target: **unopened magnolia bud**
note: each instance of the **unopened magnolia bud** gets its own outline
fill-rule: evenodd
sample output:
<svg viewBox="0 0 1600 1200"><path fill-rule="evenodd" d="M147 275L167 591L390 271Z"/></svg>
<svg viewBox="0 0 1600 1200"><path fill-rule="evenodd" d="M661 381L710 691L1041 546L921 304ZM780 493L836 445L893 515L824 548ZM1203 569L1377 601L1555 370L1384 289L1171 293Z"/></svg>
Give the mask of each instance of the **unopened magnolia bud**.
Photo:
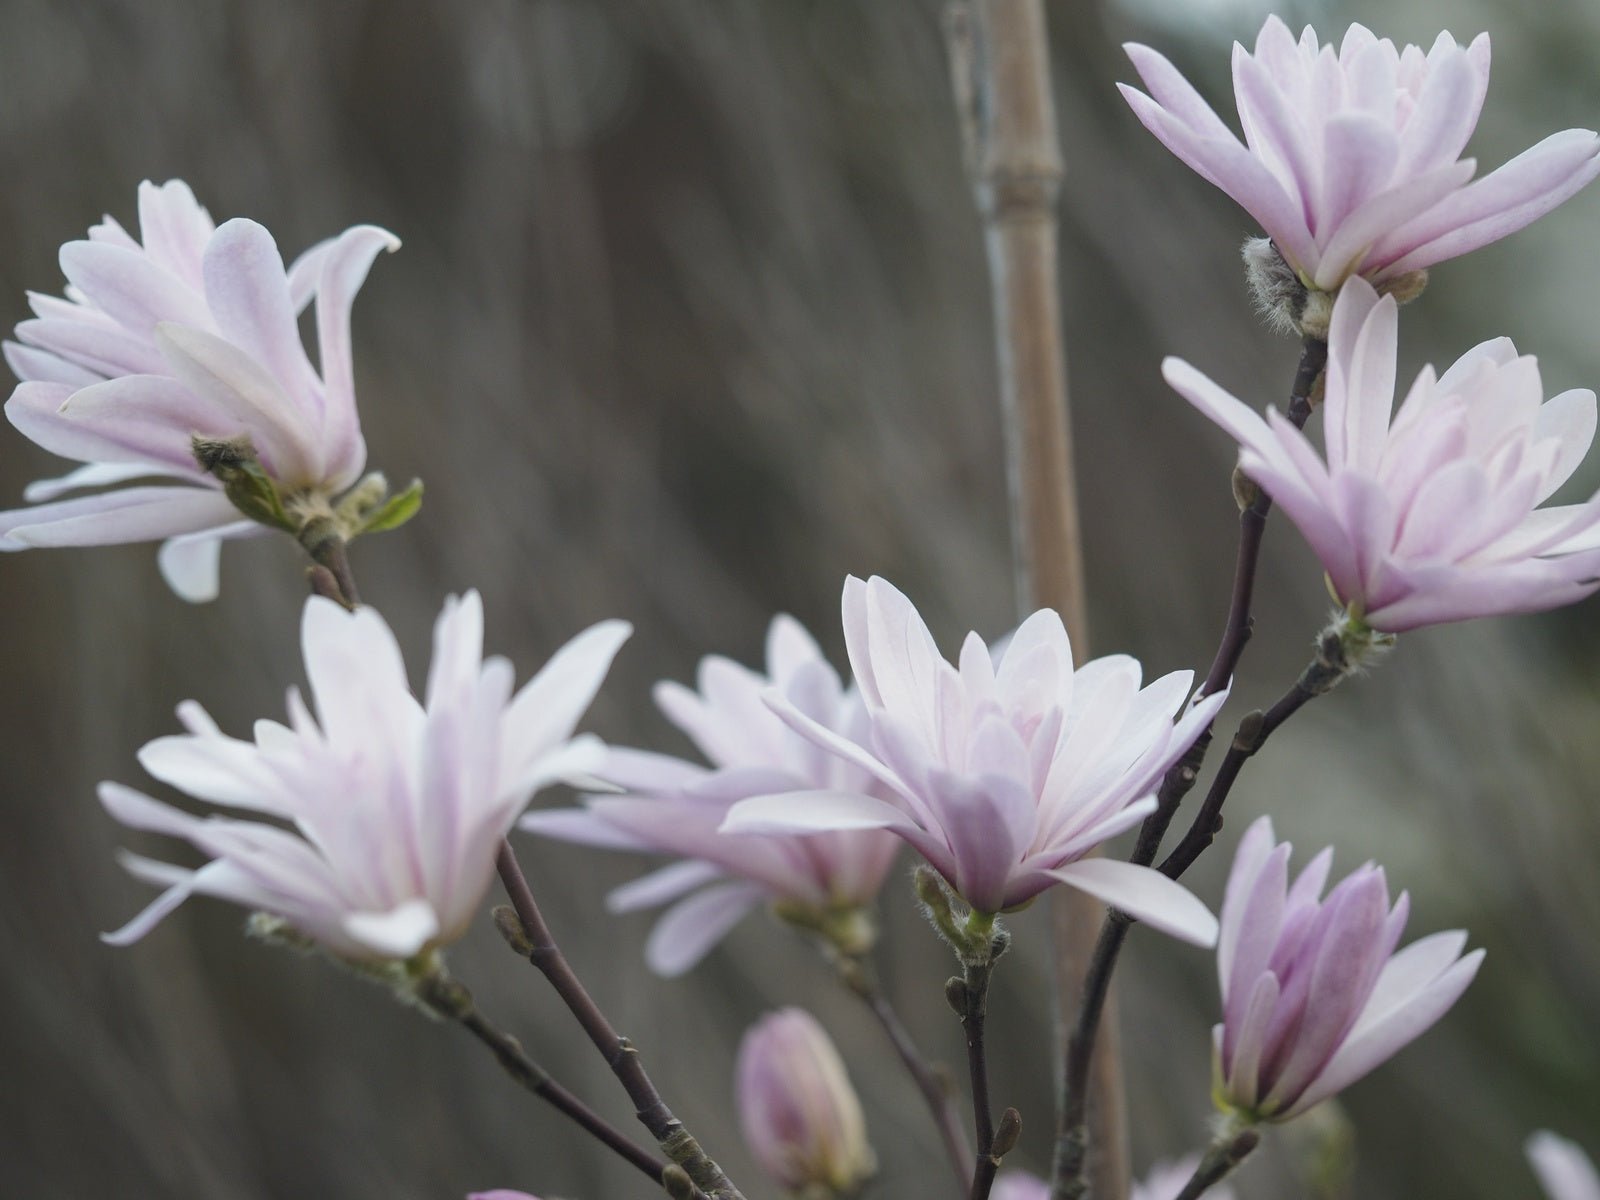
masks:
<svg viewBox="0 0 1600 1200"><path fill-rule="evenodd" d="M875 1159L867 1140L863 1112L837 1051L821 1026L804 1010L789 1008L771 1013L747 1032L739 1050L736 1079L741 1125L752 1156L781 1185L792 1192L838 1197L854 1196L875 1171Z"/></svg>
<svg viewBox="0 0 1600 1200"><path fill-rule="evenodd" d="M968 998L968 990L965 981L959 977L950 977L945 983L944 992L947 1003L952 1010L959 1016L964 1016L967 1010Z"/></svg>
<svg viewBox="0 0 1600 1200"><path fill-rule="evenodd" d="M1240 512L1244 512L1254 506L1261 495L1260 487L1239 468L1235 467L1231 479L1233 497Z"/></svg>

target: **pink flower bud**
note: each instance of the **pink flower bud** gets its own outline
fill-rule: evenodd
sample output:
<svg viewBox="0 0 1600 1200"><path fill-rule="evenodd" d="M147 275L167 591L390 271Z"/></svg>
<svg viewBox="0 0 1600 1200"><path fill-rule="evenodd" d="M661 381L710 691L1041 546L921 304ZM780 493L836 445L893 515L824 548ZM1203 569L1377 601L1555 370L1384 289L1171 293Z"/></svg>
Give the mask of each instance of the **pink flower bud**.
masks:
<svg viewBox="0 0 1600 1200"><path fill-rule="evenodd" d="M862 1109L835 1046L815 1019L799 1008L786 1008L770 1014L747 1031L740 1048L736 1072L737 1095L744 1136L754 1158L774 1179L793 1192L808 1190L836 1196L853 1195L875 1170L875 1158L868 1143Z"/></svg>

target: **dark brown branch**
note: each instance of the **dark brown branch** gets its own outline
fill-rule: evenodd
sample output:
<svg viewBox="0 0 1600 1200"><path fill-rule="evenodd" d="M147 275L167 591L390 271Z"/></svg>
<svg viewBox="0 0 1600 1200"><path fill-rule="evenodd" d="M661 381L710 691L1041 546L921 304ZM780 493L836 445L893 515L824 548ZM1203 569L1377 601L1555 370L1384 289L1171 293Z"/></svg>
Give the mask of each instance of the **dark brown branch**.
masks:
<svg viewBox="0 0 1600 1200"><path fill-rule="evenodd" d="M971 1200L987 1200L999 1164L989 1090L985 1035L988 990L993 968L993 959L986 962L965 964L962 979L951 979L947 987L947 997L960 1017L965 1037L974 1111L976 1158L969 1195Z"/></svg>
<svg viewBox="0 0 1600 1200"><path fill-rule="evenodd" d="M502 841L495 864L530 947L528 958L546 977L601 1054L634 1105L637 1116L669 1158L683 1168L693 1182L713 1200L743 1200L743 1196L667 1106L646 1073L638 1053L629 1040L617 1033L576 975L555 942L509 843Z"/></svg>
<svg viewBox="0 0 1600 1200"><path fill-rule="evenodd" d="M435 1012L459 1023L492 1051L501 1066L518 1084L544 1100L638 1169L659 1186L667 1161L650 1154L592 1110L580 1099L561 1085L528 1056L516 1038L498 1029L479 1012L468 990L447 977L424 980L419 989L420 998Z"/></svg>

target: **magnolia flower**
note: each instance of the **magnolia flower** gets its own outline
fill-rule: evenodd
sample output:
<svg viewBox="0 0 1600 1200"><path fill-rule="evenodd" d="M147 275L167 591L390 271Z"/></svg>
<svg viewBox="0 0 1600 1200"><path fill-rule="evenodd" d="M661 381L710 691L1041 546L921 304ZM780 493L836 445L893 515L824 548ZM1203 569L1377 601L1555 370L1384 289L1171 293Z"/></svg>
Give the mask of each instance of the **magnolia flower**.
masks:
<svg viewBox="0 0 1600 1200"><path fill-rule="evenodd" d="M538 1200L538 1198L528 1193L509 1189L496 1189L494 1190L470 1194L466 1200Z"/></svg>
<svg viewBox="0 0 1600 1200"><path fill-rule="evenodd" d="M1428 1029L1453 1005L1478 971L1484 951L1461 956L1467 938L1464 930L1433 934L1395 953L1410 907L1404 892L1391 909L1383 869L1365 864L1319 900L1331 866L1332 848L1323 851L1288 885L1289 843L1276 844L1269 817L1253 822L1241 841L1226 887L1217 952L1224 1020L1213 1029L1215 1092L1221 1102L1248 1119L1282 1121L1296 1116L1352 1084Z"/></svg>
<svg viewBox="0 0 1600 1200"><path fill-rule="evenodd" d="M1270 494L1312 545L1339 600L1366 626L1389 633L1479 616L1544 610L1577 601L1600 583L1600 496L1583 505L1537 507L1575 472L1596 431L1596 395L1578 388L1545 401L1536 362L1500 338L1472 349L1440 377L1425 367L1393 416L1397 322L1396 302L1357 280L1343 288L1333 311L1323 412L1327 453L1319 458L1306 437L1271 410L1266 421L1185 362L1168 358L1163 367L1167 382L1241 443L1240 468Z"/></svg>
<svg viewBox="0 0 1600 1200"><path fill-rule="evenodd" d="M1150 94L1118 85L1141 122L1180 159L1250 212L1306 287L1330 293L1353 275L1380 282L1453 258L1513 233L1565 201L1600 173L1600 140L1589 130L1573 129L1552 135L1482 179L1471 182L1477 163L1459 157L1478 120L1488 84L1490 49L1488 34L1481 34L1464 50L1445 32L1427 53L1410 44L1401 49L1352 24L1337 51L1306 28L1297 42L1279 18L1271 16L1258 35L1254 56L1235 44L1233 56L1234 91L1246 142L1242 143L1165 57L1142 44L1125 47Z"/></svg>
<svg viewBox="0 0 1600 1200"><path fill-rule="evenodd" d="M790 1007L769 1014L745 1033L736 1062L736 1092L742 1131L753 1158L773 1179L791 1192L852 1196L875 1171L874 1155L868 1143L862 1109L839 1054L823 1028L806 1011Z"/></svg>
<svg viewBox="0 0 1600 1200"><path fill-rule="evenodd" d="M1192 1155L1184 1159L1155 1164L1144 1180L1133 1182L1128 1200L1175 1200L1201 1163L1198 1155ZM1010 1170L998 1175L991 1192L991 1200L1050 1200L1050 1187L1047 1182L1025 1171ZM1208 1200L1235 1200L1235 1192L1224 1183L1207 1189Z"/></svg>
<svg viewBox="0 0 1600 1200"><path fill-rule="evenodd" d="M846 788L755 798L734 806L723 829L768 832L838 829L888 829L912 844L974 911L990 914L1021 905L1057 882L1073 885L1171 934L1206 945L1215 937L1215 920L1191 894L1155 870L1085 855L1151 813L1160 778L1202 732L1226 696L1222 693L1200 699L1174 720L1191 688L1192 672L1174 672L1141 689L1141 667L1125 655L1097 659L1075 670L1065 629L1055 611L1041 610L1022 623L996 662L980 636L968 634L956 667L941 658L930 632L908 599L885 580L848 578L844 586L843 615L849 658L868 710L868 737L864 745L827 727L783 696L770 694L767 701L793 728L876 779L881 794Z"/></svg>
<svg viewBox="0 0 1600 1200"><path fill-rule="evenodd" d="M1549 1200L1600 1200L1600 1174L1583 1150L1574 1142L1547 1131L1537 1131L1526 1141L1525 1152Z"/></svg>
<svg viewBox="0 0 1600 1200"><path fill-rule="evenodd" d="M876 792L879 787L869 773L820 749L788 728L766 706L761 696L770 686L825 727L851 739L864 735L865 711L856 692L846 689L807 631L791 617L779 615L768 629L765 677L718 655L701 660L697 692L668 681L656 685L655 702L713 764L710 769L673 757L639 750L609 748L601 778L628 789L626 797L589 796L586 809L529 812L519 824L525 830L587 844L676 855L683 860L616 890L608 901L615 912L675 902L654 929L645 951L650 967L668 976L686 972L755 905L771 900L802 922L846 938L858 928L881 887L900 842L881 830L737 836L717 832L731 804L755 795L832 789Z"/></svg>
<svg viewBox="0 0 1600 1200"><path fill-rule="evenodd" d="M358 226L305 252L286 272L271 234L256 222L235 218L217 228L183 182L139 187L140 243L110 217L60 251L67 298L30 295L37 319L20 322L4 356L22 381L4 408L10 421L40 447L86 464L64 477L35 483L23 493L36 506L0 513L0 549L107 544L165 539L158 561L170 586L187 600L215 598L221 540L263 530L239 511L194 457L195 438L227 442L246 436L264 473L288 499L325 502L358 482L367 457L354 402L349 323L350 305L378 251L398 248L397 238L374 226ZM320 375L302 347L296 317L315 295ZM65 492L145 481L62 501Z"/></svg>
<svg viewBox="0 0 1600 1200"><path fill-rule="evenodd" d="M547 784L593 770L603 751L593 736L571 736L631 627L619 621L600 622L568 643L514 696L512 664L482 655L482 601L472 592L448 600L435 626L433 659L423 702L413 698L395 637L375 610L346 611L331 600L313 596L303 612L302 643L316 717L293 688L288 695L289 725L260 720L252 743L224 736L196 702L185 702L177 712L189 733L151 741L138 757L150 775L195 797L267 820L195 816L116 783L102 783L99 797L113 816L128 826L186 839L211 860L196 871L127 855L130 873L169 889L108 941L123 945L139 939L192 893L210 894L264 912L336 955L356 960L405 959L458 938L474 915L490 882L498 846L532 793Z"/></svg>

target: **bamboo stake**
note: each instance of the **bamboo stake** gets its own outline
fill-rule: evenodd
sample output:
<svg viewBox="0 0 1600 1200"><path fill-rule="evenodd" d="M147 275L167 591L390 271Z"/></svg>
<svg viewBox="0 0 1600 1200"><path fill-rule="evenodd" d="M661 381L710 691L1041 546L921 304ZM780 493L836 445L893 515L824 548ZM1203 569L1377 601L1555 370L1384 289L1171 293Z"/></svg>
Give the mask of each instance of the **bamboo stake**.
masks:
<svg viewBox="0 0 1600 1200"><path fill-rule="evenodd" d="M1082 548L1077 506L1058 283L1057 205L1063 171L1050 83L1048 44L1042 0L973 0L950 8L947 26L954 87L977 204L983 221L994 302L1000 393L1007 451L1017 597L1021 613L1048 606L1060 612L1080 662L1088 648ZM1120 1046L1113 999L1100 1026L1091 1075L1091 1195L1097 1200L1125 1200L1130 1188ZM1053 896L1058 1047L1064 1045L1102 917L1102 905L1082 893L1062 887Z"/></svg>

